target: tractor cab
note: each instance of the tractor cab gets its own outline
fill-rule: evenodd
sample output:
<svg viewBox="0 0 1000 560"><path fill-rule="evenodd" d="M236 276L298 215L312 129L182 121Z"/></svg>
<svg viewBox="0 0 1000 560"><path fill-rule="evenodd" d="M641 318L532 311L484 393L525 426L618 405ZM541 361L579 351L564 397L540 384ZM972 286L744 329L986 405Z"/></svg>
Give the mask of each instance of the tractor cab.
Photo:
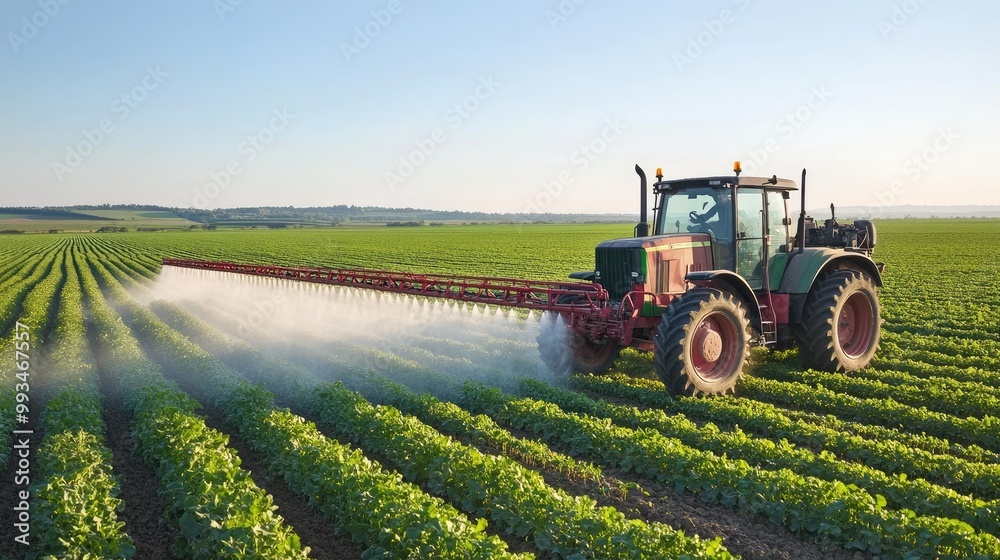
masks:
<svg viewBox="0 0 1000 560"><path fill-rule="evenodd" d="M662 181L662 170L657 171L657 182L653 185L656 201L654 220L654 235L693 233L707 234L711 240L713 261L708 269L732 271L745 279L754 291L764 290L766 282L771 289L776 289L791 246L790 223L786 202L791 191L798 190L795 182L785 179L740 176L737 165L737 175L730 176Z"/></svg>

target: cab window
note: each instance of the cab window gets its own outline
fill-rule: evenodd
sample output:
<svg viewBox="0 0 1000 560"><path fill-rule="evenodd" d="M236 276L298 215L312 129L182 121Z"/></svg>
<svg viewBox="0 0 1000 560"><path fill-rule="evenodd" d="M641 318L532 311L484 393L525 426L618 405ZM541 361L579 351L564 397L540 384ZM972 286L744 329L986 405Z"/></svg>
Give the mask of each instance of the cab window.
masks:
<svg viewBox="0 0 1000 560"><path fill-rule="evenodd" d="M756 290L761 288L763 284L763 274L761 268L764 253L765 233L765 215L763 190L755 188L741 188L737 190L738 199L739 229L737 237L737 257L736 272L747 280L751 287Z"/></svg>

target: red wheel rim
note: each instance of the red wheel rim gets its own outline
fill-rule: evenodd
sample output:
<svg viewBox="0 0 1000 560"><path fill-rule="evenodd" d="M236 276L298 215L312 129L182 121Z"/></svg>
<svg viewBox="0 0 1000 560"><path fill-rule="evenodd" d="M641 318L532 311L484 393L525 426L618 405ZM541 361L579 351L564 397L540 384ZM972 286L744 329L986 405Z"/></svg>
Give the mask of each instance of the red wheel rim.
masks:
<svg viewBox="0 0 1000 560"><path fill-rule="evenodd" d="M842 351L850 358L856 358L862 356L870 349L874 323L874 307L869 297L862 292L855 292L846 300L837 319L837 337Z"/></svg>
<svg viewBox="0 0 1000 560"><path fill-rule="evenodd" d="M692 341L691 350L691 363L699 377L707 381L717 381L730 377L738 360L740 339L736 322L727 315L718 312L707 315L697 326Z"/></svg>
<svg viewBox="0 0 1000 560"><path fill-rule="evenodd" d="M600 344L596 344L577 334L572 341L572 348L574 357L579 364L586 367L596 367L602 364L615 349L615 344L607 340Z"/></svg>

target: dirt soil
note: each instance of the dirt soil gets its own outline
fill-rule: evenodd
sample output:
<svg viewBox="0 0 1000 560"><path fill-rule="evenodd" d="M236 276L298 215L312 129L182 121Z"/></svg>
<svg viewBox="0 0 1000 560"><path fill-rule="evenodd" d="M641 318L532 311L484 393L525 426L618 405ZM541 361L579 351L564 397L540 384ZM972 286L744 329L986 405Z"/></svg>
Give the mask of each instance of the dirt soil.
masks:
<svg viewBox="0 0 1000 560"><path fill-rule="evenodd" d="M134 445L130 428L131 413L124 409L120 393L102 378L103 416L107 429L104 442L111 451L113 472L119 479L121 492L119 496L125 503L125 509L117 514L125 524L125 532L131 536L136 547L135 560L155 560L172 558L172 546L177 536L176 528L170 528L164 520L165 504L157 493L159 482L154 470L137 456L133 455Z"/></svg>

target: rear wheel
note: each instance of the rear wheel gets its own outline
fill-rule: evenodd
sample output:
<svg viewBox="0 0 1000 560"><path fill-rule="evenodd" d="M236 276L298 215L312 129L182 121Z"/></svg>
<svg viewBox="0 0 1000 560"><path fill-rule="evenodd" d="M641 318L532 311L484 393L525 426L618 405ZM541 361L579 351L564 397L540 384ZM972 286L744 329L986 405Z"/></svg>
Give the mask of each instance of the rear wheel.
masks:
<svg viewBox="0 0 1000 560"><path fill-rule="evenodd" d="M573 372L603 374L611 368L623 348L617 341L608 339L594 341L569 329L562 320L543 322L542 329L537 338L539 353L542 360L551 371L558 374Z"/></svg>
<svg viewBox="0 0 1000 560"><path fill-rule="evenodd" d="M839 371L852 372L867 366L877 351L880 338L881 316L877 290L871 279L863 273L852 270L839 270L827 275L814 286L806 303L799 337L801 354L806 365L811 368L833 372Z"/></svg>
<svg viewBox="0 0 1000 560"><path fill-rule="evenodd" d="M578 334L574 334L571 340L571 346L574 370L579 372L586 373L601 374L605 373L611 368L621 352L622 346L615 341L608 339L598 342L590 340Z"/></svg>
<svg viewBox="0 0 1000 560"><path fill-rule="evenodd" d="M741 376L749 352L750 334L746 310L742 303L732 295L717 289L694 288L670 304L662 317L654 338L655 351L654 360L655 370L669 391L677 395L721 394L733 389Z"/></svg>

